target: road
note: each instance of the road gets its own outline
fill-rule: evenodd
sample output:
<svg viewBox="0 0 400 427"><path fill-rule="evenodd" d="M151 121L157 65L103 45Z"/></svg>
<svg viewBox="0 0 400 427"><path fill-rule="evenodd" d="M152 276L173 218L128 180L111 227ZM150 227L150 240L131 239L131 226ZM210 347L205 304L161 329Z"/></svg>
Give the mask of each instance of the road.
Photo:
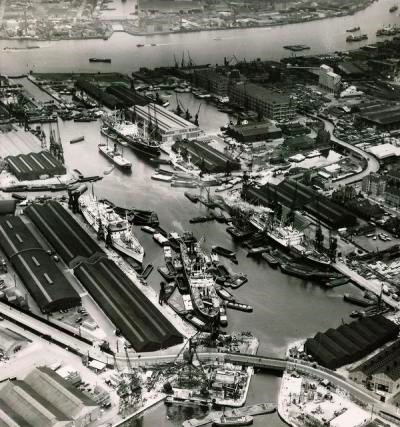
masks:
<svg viewBox="0 0 400 427"><path fill-rule="evenodd" d="M317 118L324 123L325 129L330 132L331 137L331 141L339 145L347 150L363 157L367 161L367 165L366 169L360 172L355 174L333 182L333 187L351 184L359 181L370 174L378 171L380 167L379 160L371 154L363 150L362 149L342 140L341 140L334 136L333 132L335 127L333 122L319 117Z"/></svg>

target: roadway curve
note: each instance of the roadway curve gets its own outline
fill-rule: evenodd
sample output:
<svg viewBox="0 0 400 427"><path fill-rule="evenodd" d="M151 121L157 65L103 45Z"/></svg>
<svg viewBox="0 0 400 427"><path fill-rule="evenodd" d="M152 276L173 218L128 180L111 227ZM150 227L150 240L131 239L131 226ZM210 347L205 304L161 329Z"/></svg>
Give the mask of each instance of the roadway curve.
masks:
<svg viewBox="0 0 400 427"><path fill-rule="evenodd" d="M326 130L330 133L331 137L331 141L347 150L352 152L358 155L363 157L367 162L367 167L362 171L358 173L340 179L333 182L333 186L336 187L343 185L351 184L359 181L370 174L378 171L380 167L379 161L376 157L360 148L342 140L341 140L334 136L334 131L335 127L334 122L325 118L318 116L317 118L323 122Z"/></svg>

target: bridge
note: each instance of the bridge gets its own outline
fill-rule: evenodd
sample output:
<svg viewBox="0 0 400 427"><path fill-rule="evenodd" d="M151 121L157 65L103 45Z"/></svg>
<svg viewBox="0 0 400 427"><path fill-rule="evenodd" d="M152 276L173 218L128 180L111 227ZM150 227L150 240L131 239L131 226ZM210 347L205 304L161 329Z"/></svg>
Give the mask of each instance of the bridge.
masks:
<svg viewBox="0 0 400 427"><path fill-rule="evenodd" d="M137 368L141 367L171 364L183 360L183 355L179 348L175 347L161 352L147 353L119 352L113 356L103 351L90 341L43 320L0 302L0 312L2 316L19 327L34 333L42 339L53 343L69 350L80 356L88 356L118 368L127 367ZM280 358L268 356L238 353L206 352L198 352L199 361L210 362L224 362L279 372L294 370L321 380L326 380L335 386L347 392L357 400L364 405L386 414L386 417L396 418L400 425L400 418L395 407L380 401L376 395L354 383L334 371L325 368L315 363L289 358Z"/></svg>

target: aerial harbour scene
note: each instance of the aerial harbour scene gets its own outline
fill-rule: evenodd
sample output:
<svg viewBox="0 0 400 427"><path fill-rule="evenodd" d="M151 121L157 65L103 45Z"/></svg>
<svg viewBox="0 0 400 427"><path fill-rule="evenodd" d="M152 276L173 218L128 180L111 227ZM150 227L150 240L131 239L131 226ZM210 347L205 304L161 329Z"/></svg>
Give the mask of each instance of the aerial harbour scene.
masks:
<svg viewBox="0 0 400 427"><path fill-rule="evenodd" d="M15 427L108 427L283 426L382 427L400 426L400 0L51 0L0 0L0 425Z"/></svg>

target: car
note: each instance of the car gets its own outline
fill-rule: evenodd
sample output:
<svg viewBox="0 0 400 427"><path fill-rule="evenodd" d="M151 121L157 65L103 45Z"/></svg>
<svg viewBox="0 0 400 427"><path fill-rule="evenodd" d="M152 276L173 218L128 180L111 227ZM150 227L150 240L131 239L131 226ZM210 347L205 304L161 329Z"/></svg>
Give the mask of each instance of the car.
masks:
<svg viewBox="0 0 400 427"><path fill-rule="evenodd" d="M56 254L55 256L54 254L53 259L55 262L59 262L60 260L58 256Z"/></svg>

